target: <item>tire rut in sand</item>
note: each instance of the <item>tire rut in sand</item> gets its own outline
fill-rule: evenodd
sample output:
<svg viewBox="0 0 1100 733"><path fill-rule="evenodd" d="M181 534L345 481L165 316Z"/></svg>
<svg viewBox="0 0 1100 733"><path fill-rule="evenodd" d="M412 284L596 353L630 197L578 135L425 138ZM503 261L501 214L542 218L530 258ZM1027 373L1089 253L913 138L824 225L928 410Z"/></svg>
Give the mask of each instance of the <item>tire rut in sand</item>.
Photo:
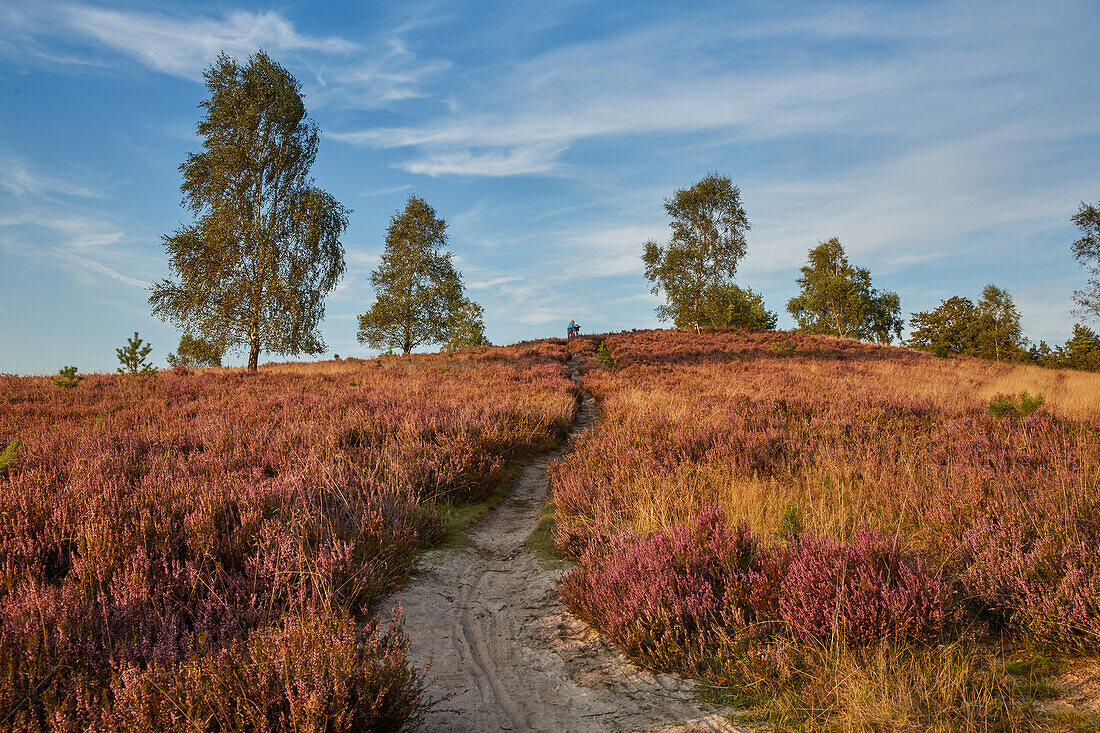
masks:
<svg viewBox="0 0 1100 733"><path fill-rule="evenodd" d="M635 667L563 606L554 587L561 573L543 567L526 546L526 539L537 524L548 491L547 464L567 451L568 444L539 456L523 470L505 500L472 528L468 545L456 553L430 553L420 562L418 579L390 600L404 606L412 660L420 667L432 659L428 680L432 695L450 697L429 714L421 731L566 731L574 733L605 731L749 731L728 722L718 709L694 702L692 683ZM570 435L571 439L592 424L594 408L591 398L585 395Z"/></svg>

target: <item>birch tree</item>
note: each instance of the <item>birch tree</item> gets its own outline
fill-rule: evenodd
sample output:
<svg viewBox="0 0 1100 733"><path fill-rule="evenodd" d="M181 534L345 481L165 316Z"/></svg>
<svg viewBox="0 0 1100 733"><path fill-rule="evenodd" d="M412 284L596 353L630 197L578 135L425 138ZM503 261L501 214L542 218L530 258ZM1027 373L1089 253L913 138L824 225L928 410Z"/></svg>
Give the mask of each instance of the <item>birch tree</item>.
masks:
<svg viewBox="0 0 1100 733"><path fill-rule="evenodd" d="M672 320L678 328L691 328L696 331L713 326L708 319L708 311L715 310L709 302L713 296L724 293L732 286L737 267L747 248L745 234L751 227L741 201L739 188L733 184L730 178L712 173L691 187L677 191L663 204L670 218L671 239L664 247L653 241L645 242L642 256L646 276L652 283L651 293L665 295L666 304L657 307L657 315L663 321Z"/></svg>
<svg viewBox="0 0 1100 733"><path fill-rule="evenodd" d="M891 343L892 338L900 338L904 322L900 315L900 302L896 292L881 292L873 288L869 269L850 265L840 241L834 237L809 250L808 265L801 267L801 276L797 281L801 288L801 293L788 302L788 310L797 321L799 330L813 334L828 334L847 338Z"/></svg>
<svg viewBox="0 0 1100 733"><path fill-rule="evenodd" d="M261 50L242 65L223 53L204 74L209 97L199 104L205 111L197 127L204 150L190 154L181 166L183 203L196 217L194 222L163 238L175 279L158 282L150 299L154 314L223 351L248 350L248 369L256 370L261 350L286 355L321 353L326 348L317 328L324 315L325 296L335 288L345 268L341 236L347 225L348 211L308 176L317 154L318 128L307 116L298 80Z"/></svg>

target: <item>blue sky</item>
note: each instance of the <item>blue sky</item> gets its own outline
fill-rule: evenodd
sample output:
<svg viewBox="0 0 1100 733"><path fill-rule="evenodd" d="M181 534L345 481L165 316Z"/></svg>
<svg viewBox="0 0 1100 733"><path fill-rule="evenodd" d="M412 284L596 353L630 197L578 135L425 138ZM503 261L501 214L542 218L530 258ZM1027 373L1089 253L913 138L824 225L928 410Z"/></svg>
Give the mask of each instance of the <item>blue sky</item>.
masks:
<svg viewBox="0 0 1100 733"><path fill-rule="evenodd" d="M974 297L991 281L1014 293L1030 338L1064 342L1072 325L1070 293L1086 279L1069 252L1077 203L1100 200L1100 13L1095 2L842 3L462 2L414 3L63 3L8 1L0 11L0 372L50 373L69 363L86 371L114 369L114 350L136 329L153 344L160 364L180 334L149 315L146 286L170 274L160 238L183 222L177 166L200 145L194 132L204 91L200 73L221 50L242 57L262 47L301 79L308 109L323 131L314 178L354 212L345 238L348 274L329 300L323 332L331 354L367 354L355 340L356 318L373 300L369 282L390 216L412 192L427 199L450 224L451 246L473 296L485 306L488 337L499 343L559 334L571 317L591 332L657 326L639 257L644 240L668 238L662 198L715 170L739 184L753 228L737 279L762 293L785 327L793 324L784 308L808 248L832 235L840 238L853 262L870 268L877 287L899 291L905 316L955 294Z"/></svg>

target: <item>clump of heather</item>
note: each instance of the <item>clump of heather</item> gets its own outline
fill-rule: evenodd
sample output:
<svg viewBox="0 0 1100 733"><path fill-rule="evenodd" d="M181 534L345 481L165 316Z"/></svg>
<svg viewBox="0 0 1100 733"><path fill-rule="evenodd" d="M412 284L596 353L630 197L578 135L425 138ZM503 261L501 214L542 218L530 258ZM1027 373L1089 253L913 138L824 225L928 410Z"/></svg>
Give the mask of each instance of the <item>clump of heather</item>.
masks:
<svg viewBox="0 0 1100 733"><path fill-rule="evenodd" d="M733 530L721 517L720 508L712 505L686 523L646 537L629 531L616 536L606 545L593 548L583 556L577 568L564 579L561 588L562 597L574 612L608 634L631 656L651 660L662 656L668 646L677 644L716 624L732 624L750 633L761 633L774 620L781 556L758 543L744 524Z"/></svg>
<svg viewBox="0 0 1100 733"><path fill-rule="evenodd" d="M962 545L962 581L969 594L980 602L982 608L1027 638L1047 647L1087 652L1100 651L1100 559L1096 556L1100 542L1100 504L1081 507L1062 532L1030 520L1022 508L1018 514L985 515L976 520L964 537Z"/></svg>
<svg viewBox="0 0 1100 733"><path fill-rule="evenodd" d="M859 531L846 543L822 537L803 537L791 548L779 594L779 614L787 629L796 636L821 640L840 639L852 646L872 644L895 638L935 638L947 619L951 596L950 584L924 558L907 556L901 549L898 537L872 531Z"/></svg>
<svg viewBox="0 0 1100 733"><path fill-rule="evenodd" d="M561 437L572 421L576 395L560 347L532 343L523 347L369 361L267 366L257 374L231 369L161 372L143 381L89 374L77 390L58 391L47 378L0 377L0 444L19 443L19 456L0 477L0 717L3 725L28 730L158 730L197 727L214 730L396 730L422 711L419 677L405 661L400 630L381 635L367 625L381 600L407 578L417 549L440 539L442 526L436 503L476 500L493 491L509 460L526 455Z"/></svg>
<svg viewBox="0 0 1100 733"><path fill-rule="evenodd" d="M717 629L727 636L762 640L779 635L825 642L837 638L852 647L895 639L935 639L949 618L952 597L948 583L926 560L903 551L897 538L872 531L859 532L846 542L806 535L791 544L765 545L743 523L734 529L723 519L720 507L712 504L683 524L645 536L632 531L620 533L608 542L591 548L561 584L562 599L580 616L610 635L630 656L665 666L679 667L668 651L692 646L690 641Z"/></svg>

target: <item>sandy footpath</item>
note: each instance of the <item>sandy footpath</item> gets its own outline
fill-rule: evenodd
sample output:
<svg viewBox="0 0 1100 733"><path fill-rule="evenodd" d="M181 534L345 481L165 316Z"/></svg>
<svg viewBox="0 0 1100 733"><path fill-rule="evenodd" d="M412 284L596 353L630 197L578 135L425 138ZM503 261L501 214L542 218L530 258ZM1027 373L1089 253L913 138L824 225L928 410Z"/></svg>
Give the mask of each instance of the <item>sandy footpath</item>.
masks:
<svg viewBox="0 0 1100 733"><path fill-rule="evenodd" d="M591 731L748 731L725 720L717 709L694 703L691 683L637 668L565 609L554 590L561 572L543 567L524 542L535 527L548 490L546 465L567 450L569 445L541 455L524 469L505 501L472 528L468 545L458 552L428 554L418 567L418 579L390 600L404 607L413 660L421 668L431 658L428 686L434 697L451 696L428 715L423 731L562 731L584 733ZM587 397L581 405L572 434L585 430L593 420L593 401Z"/></svg>

